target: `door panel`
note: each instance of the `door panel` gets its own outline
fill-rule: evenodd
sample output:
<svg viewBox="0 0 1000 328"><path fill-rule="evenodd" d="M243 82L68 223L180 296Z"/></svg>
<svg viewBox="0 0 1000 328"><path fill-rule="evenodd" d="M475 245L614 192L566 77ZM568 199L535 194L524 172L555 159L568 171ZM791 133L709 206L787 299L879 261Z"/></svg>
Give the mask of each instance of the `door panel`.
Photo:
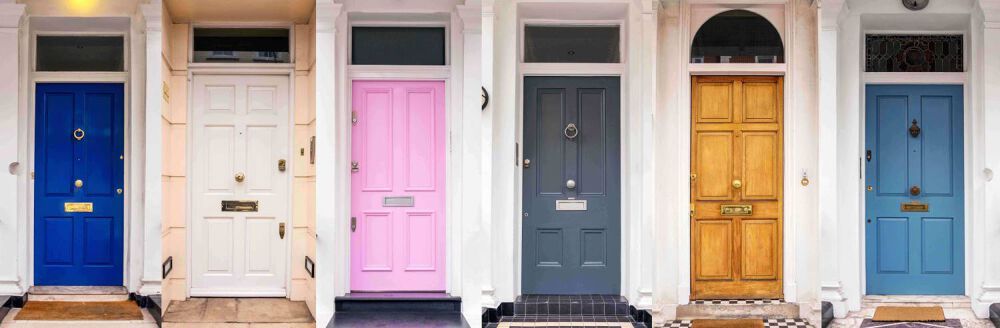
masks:
<svg viewBox="0 0 1000 328"><path fill-rule="evenodd" d="M351 239L351 290L356 291L445 291L445 135L444 82L392 81L355 81L352 86L354 114L358 121L352 126L352 160L358 164L358 169L352 172L352 217L355 223ZM412 197L412 204L399 206L384 203L400 197Z"/></svg>
<svg viewBox="0 0 1000 328"><path fill-rule="evenodd" d="M782 79L778 77L697 76L692 78L692 138L691 177L692 299L733 299L782 298ZM723 214L723 205L752 205L752 212L745 214ZM732 113L724 115L705 113Z"/></svg>
<svg viewBox="0 0 1000 328"><path fill-rule="evenodd" d="M34 236L35 285L123 286L124 209L123 194L117 191L124 186L124 90L122 84L78 83L41 83L36 85ZM92 212L65 212L65 203L88 203L92 205Z"/></svg>
<svg viewBox="0 0 1000 328"><path fill-rule="evenodd" d="M524 81L524 159L531 163L523 166L522 213L522 294L618 294L620 289L620 144L619 79L610 77L527 77ZM558 200L586 201L586 209L556 210ZM571 123L577 127L575 134L567 129ZM573 180L576 186L568 187L567 180Z"/></svg>
<svg viewBox="0 0 1000 328"><path fill-rule="evenodd" d="M277 161L290 159L290 145L289 82L286 76L254 76L196 75L193 80L193 102L191 125L194 139L190 143L192 159L190 178L192 196L191 255L192 276L190 290L192 296L286 296L287 254L293 228L289 219L290 189L290 171L280 171ZM225 211L221 205L223 201L256 201L259 207L254 211ZM279 231L282 224L286 226L284 237ZM236 179L241 174L244 180Z"/></svg>
<svg viewBox="0 0 1000 328"><path fill-rule="evenodd" d="M950 85L868 85L866 89L866 150L871 152L872 158L866 161L866 185L875 187L866 191L866 281L868 294L964 294L964 217L962 119L962 86ZM927 211L902 211L902 204L927 204ZM917 136L911 135L910 130L915 121L920 130ZM911 192L913 187L919 187L919 192Z"/></svg>

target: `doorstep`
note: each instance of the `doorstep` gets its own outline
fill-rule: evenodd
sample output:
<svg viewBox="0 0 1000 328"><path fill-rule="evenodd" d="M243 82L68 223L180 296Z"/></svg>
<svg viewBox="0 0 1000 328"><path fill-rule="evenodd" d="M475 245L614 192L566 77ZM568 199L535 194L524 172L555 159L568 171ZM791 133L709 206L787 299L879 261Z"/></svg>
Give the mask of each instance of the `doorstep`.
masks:
<svg viewBox="0 0 1000 328"><path fill-rule="evenodd" d="M344 296L335 298L335 313L328 327L346 328L363 327L436 327L459 328L468 326L461 314L461 298L438 292L365 292L361 293L350 293Z"/></svg>
<svg viewBox="0 0 1000 328"><path fill-rule="evenodd" d="M292 301L285 298L192 298L187 300L171 302L163 315L163 327L210 327L222 325L240 327L259 325L268 325L279 324L283 327L315 327L315 321L305 303L301 301Z"/></svg>
<svg viewBox="0 0 1000 328"><path fill-rule="evenodd" d="M677 320L710 319L731 319L750 318L773 319L799 319L799 304L785 302L780 299L748 299L746 300L695 300L688 304L677 306Z"/></svg>
<svg viewBox="0 0 1000 328"><path fill-rule="evenodd" d="M54 301L77 302L97 302L126 301L130 299L127 289L122 286L33 286L28 289L29 301Z"/></svg>
<svg viewBox="0 0 1000 328"><path fill-rule="evenodd" d="M617 295L588 294L584 295L537 295L530 294L518 296L513 303L503 303L495 309L485 309L483 313L483 327L490 328L573 325L578 323L582 326L626 327L634 327L639 328L652 327L652 317L649 311L638 309L630 305L625 297Z"/></svg>

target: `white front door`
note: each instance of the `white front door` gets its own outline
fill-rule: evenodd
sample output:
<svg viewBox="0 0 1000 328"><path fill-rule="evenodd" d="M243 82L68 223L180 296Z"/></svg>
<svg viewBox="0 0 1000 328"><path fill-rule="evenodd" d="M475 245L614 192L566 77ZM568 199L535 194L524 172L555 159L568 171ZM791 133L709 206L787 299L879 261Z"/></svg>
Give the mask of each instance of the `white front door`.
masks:
<svg viewBox="0 0 1000 328"><path fill-rule="evenodd" d="M190 172L192 215L190 231L191 296L286 296L287 253L292 230L289 210L291 166L289 152L289 80L285 76L219 75L196 75L194 79L191 124L194 139L187 143L193 157ZM278 161L285 161L284 168Z"/></svg>

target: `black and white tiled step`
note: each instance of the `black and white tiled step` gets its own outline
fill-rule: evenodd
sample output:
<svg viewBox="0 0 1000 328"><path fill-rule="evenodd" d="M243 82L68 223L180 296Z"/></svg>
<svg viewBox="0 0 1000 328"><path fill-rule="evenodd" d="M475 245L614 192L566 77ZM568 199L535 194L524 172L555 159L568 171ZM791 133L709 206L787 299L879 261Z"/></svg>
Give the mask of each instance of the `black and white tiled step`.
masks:
<svg viewBox="0 0 1000 328"><path fill-rule="evenodd" d="M579 323L583 326L630 327L646 328L652 317L644 310L639 310L629 304L625 297L616 295L592 295L524 295L518 296L515 302L502 304L493 316L484 313L484 327L490 328L503 327L534 327L561 326L567 323Z"/></svg>
<svg viewBox="0 0 1000 328"><path fill-rule="evenodd" d="M805 319L765 319L764 324L765 328L812 328ZM667 322L665 327L670 328L688 328L692 327L692 320L676 320Z"/></svg>

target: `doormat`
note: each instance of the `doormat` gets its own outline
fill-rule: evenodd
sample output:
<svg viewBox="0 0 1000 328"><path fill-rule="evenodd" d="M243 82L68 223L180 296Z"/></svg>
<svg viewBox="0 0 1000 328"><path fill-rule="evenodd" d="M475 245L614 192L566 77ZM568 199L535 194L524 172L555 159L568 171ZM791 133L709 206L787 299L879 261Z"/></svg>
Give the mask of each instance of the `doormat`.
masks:
<svg viewBox="0 0 1000 328"><path fill-rule="evenodd" d="M691 328L764 328L764 320L760 319L697 319L692 321Z"/></svg>
<svg viewBox="0 0 1000 328"><path fill-rule="evenodd" d="M144 320L141 311L135 302L129 301L99 302L91 302L29 301L16 315L14 320L72 321L127 320Z"/></svg>
<svg viewBox="0 0 1000 328"><path fill-rule="evenodd" d="M944 321L934 322L875 322L870 319L865 319L859 328L962 328L963 326L959 319L948 319Z"/></svg>
<svg viewBox="0 0 1000 328"><path fill-rule="evenodd" d="M878 322L918 322L945 321L943 308L939 306L923 307L886 306L885 306L878 306L872 320Z"/></svg>
<svg viewBox="0 0 1000 328"><path fill-rule="evenodd" d="M635 326L631 323L620 323L598 322L518 322L514 323L501 323L497 325L497 328L541 328L546 327L557 328L570 326L571 327L604 327L627 328L632 328Z"/></svg>

